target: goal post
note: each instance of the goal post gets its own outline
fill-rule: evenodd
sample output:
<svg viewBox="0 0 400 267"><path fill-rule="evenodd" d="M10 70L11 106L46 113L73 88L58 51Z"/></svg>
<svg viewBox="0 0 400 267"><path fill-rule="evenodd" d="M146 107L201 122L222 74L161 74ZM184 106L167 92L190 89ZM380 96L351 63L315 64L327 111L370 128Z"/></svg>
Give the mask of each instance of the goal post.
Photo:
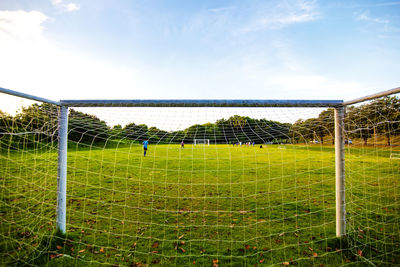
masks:
<svg viewBox="0 0 400 267"><path fill-rule="evenodd" d="M195 147L197 145L205 145L209 146L210 144L210 140L208 139L194 139L194 143Z"/></svg>
<svg viewBox="0 0 400 267"><path fill-rule="evenodd" d="M67 203L67 163L68 141L68 107L61 106L59 110L58 135L58 167L57 190L57 229L63 236L66 232L66 217L67 211L66 207Z"/></svg>
<svg viewBox="0 0 400 267"><path fill-rule="evenodd" d="M345 107L335 108L334 114L335 118L335 163L336 185L336 236L341 237L346 235L346 229L345 208L346 204L345 199L345 161L344 138L344 119Z"/></svg>
<svg viewBox="0 0 400 267"><path fill-rule="evenodd" d="M51 100L0 88L0 92L38 102L15 115L0 112L0 223L0 245L7 248L0 263L21 262L34 266L42 255L61 264L102 264L139 265L154 264L197 265L254 265L258 264L283 265L332 263L339 265L349 261L382 265L398 262L400 237L399 208L400 191L395 182L399 167L398 154L400 142L400 102L398 98L386 99L388 95L400 93L400 88L346 102L339 100ZM68 237L63 244L51 245L46 238L50 237L54 218L54 229ZM192 142L193 146L177 149L177 145ZM360 105L366 101L376 101L377 105ZM195 145L211 146L200 150ZM299 120L283 120L294 117Z"/></svg>

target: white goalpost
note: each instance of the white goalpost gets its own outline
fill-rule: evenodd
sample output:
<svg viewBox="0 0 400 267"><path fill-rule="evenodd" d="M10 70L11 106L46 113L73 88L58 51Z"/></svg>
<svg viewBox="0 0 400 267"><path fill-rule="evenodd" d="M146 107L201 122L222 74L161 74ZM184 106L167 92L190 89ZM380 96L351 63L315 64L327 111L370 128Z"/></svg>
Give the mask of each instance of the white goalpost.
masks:
<svg viewBox="0 0 400 267"><path fill-rule="evenodd" d="M195 147L197 145L205 145L209 146L210 144L210 140L208 139L194 139L194 143Z"/></svg>
<svg viewBox="0 0 400 267"><path fill-rule="evenodd" d="M68 100L54 101L0 87L0 93L31 100L31 104L22 108L15 114L0 113L0 265L100 265L145 266L155 265L198 266L311 265L322 266L355 264L392 265L400 264L400 213L400 189L397 185L400 166L400 109L399 88L349 101L337 100Z"/></svg>

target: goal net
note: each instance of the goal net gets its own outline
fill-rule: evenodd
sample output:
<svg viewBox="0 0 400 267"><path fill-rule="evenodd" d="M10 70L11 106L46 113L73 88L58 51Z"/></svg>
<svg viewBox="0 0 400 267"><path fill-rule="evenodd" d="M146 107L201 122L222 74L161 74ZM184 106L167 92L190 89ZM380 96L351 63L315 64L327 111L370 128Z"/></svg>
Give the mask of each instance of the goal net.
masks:
<svg viewBox="0 0 400 267"><path fill-rule="evenodd" d="M346 230L344 237L336 238L335 137L334 109L327 107L177 107L171 103L160 107L113 107L97 104L68 108L68 126L66 236L57 232L57 172L60 106L31 101L16 112L0 112L0 265L96 265L149 266L153 265L198 266L291 265L307 266L372 265L400 265L400 161L391 157L395 151L400 151L399 108L398 95L348 107L344 118ZM181 146L185 144L208 144L207 149L197 146Z"/></svg>
<svg viewBox="0 0 400 267"><path fill-rule="evenodd" d="M210 143L210 140L208 139L194 139L194 145L208 145L209 147Z"/></svg>

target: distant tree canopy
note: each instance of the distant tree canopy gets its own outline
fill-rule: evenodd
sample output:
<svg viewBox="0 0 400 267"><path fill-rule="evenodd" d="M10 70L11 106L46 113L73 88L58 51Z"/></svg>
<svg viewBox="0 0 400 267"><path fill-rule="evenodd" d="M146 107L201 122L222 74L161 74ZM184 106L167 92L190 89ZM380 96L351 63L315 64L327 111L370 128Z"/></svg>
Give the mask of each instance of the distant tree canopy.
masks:
<svg viewBox="0 0 400 267"><path fill-rule="evenodd" d="M292 124L263 119L254 119L249 117L236 115L226 119L219 119L215 123L195 124L183 130L167 131L141 124L130 123L125 126L117 125L110 127L96 116L70 109L68 136L69 140L79 143L92 144L101 144L111 140L137 142L148 140L152 143L191 143L196 139L209 139L210 143L225 144L253 142L258 143L276 142L283 143L303 143L317 140L323 144L328 135L334 142L334 109L328 108L320 113L317 118L301 119ZM396 97L384 97L362 105L346 107L345 122L347 138L358 138L363 140L366 145L369 138L378 134L386 137L386 143L390 146L392 136L400 134L400 100ZM0 111L0 137L3 145L9 142L23 142L27 144L27 140L33 144L40 142L55 142L57 137L58 107L48 104L35 104L22 109L14 117Z"/></svg>
<svg viewBox="0 0 400 267"><path fill-rule="evenodd" d="M87 114L71 109L69 113L68 124L68 139L72 141L83 143L103 143L107 141L110 135L111 131L105 122L96 117L97 116Z"/></svg>
<svg viewBox="0 0 400 267"><path fill-rule="evenodd" d="M391 136L400 135L400 99L396 97L384 97L375 100L363 105L350 107L347 111L345 119L346 121L346 129L350 138L360 138L364 140L364 144L367 144L368 139L376 135L385 136L387 145L391 145Z"/></svg>
<svg viewBox="0 0 400 267"><path fill-rule="evenodd" d="M377 135L385 136L387 145L391 145L391 136L400 135L400 99L394 96L392 97L385 97L374 100L368 103L357 106L352 106L346 107L345 120L345 127L347 138L362 139L365 145L367 145L368 139ZM331 136L333 143L334 139L334 110L331 108L320 113L318 117L305 120L298 120L290 127L290 136L294 142L305 142L313 140L317 140L323 144L325 136Z"/></svg>
<svg viewBox="0 0 400 267"><path fill-rule="evenodd" d="M328 109L323 111L319 114L318 118L312 118L305 120L298 120L291 126L289 135L291 136L292 142L299 143L307 142L313 140L317 140L324 144L324 136L331 136L333 141L334 131L334 111L333 107Z"/></svg>

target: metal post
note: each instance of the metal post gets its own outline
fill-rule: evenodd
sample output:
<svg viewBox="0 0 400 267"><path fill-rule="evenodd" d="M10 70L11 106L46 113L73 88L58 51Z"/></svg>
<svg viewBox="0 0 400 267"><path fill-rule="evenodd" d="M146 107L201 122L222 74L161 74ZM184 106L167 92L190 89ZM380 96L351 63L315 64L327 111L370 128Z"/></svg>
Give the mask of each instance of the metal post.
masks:
<svg viewBox="0 0 400 267"><path fill-rule="evenodd" d="M335 108L335 161L336 183L336 236L341 237L345 236L346 232L345 206L345 175L344 144L344 115L345 109L343 106Z"/></svg>
<svg viewBox="0 0 400 267"><path fill-rule="evenodd" d="M68 107L61 105L59 114L58 131L58 176L57 183L58 181L57 196L57 230L64 234L66 233L66 198L67 176L67 155L68 133Z"/></svg>

